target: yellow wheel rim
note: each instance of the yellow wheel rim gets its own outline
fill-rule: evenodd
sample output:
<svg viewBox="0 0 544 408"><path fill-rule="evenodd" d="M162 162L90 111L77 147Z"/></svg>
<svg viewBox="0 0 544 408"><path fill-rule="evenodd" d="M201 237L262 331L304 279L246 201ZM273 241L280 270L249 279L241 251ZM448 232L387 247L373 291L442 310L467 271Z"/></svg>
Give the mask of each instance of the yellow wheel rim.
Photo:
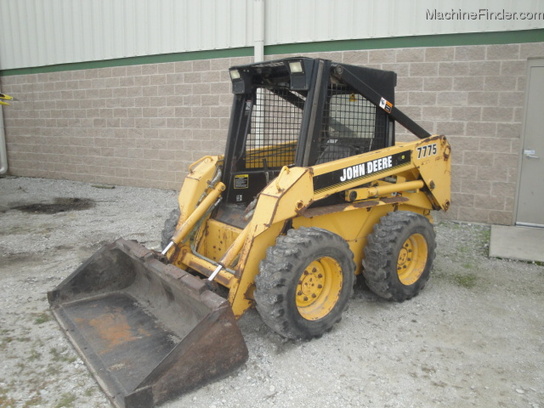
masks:
<svg viewBox="0 0 544 408"><path fill-rule="evenodd" d="M343 280L341 267L335 259L326 256L318 259L310 263L305 269L301 275L296 290L296 305L299 312L302 317L308 320L317 320L326 316L334 307L339 300Z"/></svg>
<svg viewBox="0 0 544 408"><path fill-rule="evenodd" d="M426 240L423 235L417 233L410 236L403 244L398 256L397 265L397 272L400 282L405 285L412 285L420 278L426 266L427 260L428 249Z"/></svg>

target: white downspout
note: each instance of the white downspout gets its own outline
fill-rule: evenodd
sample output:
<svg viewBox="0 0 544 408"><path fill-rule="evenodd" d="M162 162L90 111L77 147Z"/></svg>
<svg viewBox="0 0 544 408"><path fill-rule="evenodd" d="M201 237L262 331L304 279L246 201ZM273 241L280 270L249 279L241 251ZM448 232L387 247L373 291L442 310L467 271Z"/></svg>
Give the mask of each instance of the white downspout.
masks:
<svg viewBox="0 0 544 408"><path fill-rule="evenodd" d="M0 175L6 174L8 170L7 146L5 135L2 106L0 104Z"/></svg>
<svg viewBox="0 0 544 408"><path fill-rule="evenodd" d="M254 61L255 63L264 61L264 49L265 27L265 0L254 0L253 20L254 24L253 28L254 54ZM257 89L256 93L255 120L253 123L253 131L257 146L265 145L265 139L263 123L264 108L262 104L263 97L262 94L262 89Z"/></svg>
<svg viewBox="0 0 544 408"><path fill-rule="evenodd" d="M265 0L254 0L254 19L253 17L254 25L254 62L259 62L264 61L264 50L265 28Z"/></svg>

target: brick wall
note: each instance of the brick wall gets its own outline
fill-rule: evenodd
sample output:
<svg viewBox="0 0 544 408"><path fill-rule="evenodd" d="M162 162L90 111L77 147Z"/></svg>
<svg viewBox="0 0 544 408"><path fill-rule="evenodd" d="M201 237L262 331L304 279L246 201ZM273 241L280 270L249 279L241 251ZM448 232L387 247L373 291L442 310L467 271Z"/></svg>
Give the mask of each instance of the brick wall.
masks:
<svg viewBox="0 0 544 408"><path fill-rule="evenodd" d="M203 155L223 153L232 98L227 70L229 66L251 62L249 58L217 59L1 77L2 91L16 97L17 101L4 109L10 171L14 175L72 179L91 182L178 189L188 165ZM431 132L447 135L453 147L452 206L447 217L460 220L504 224L512 224L518 176L526 82L527 58L544 57L544 43L521 44L345 51L307 55L396 71L399 77L396 98L396 105ZM398 137L404 139L410 137L398 126Z"/></svg>
<svg viewBox="0 0 544 408"><path fill-rule="evenodd" d="M10 172L14 175L77 180L89 182L178 189L185 175L188 165L203 155L223 153L232 97L227 69L233 64L250 63L250 59L238 58L155 64L1 77L2 90L18 99L4 110Z"/></svg>
<svg viewBox="0 0 544 408"><path fill-rule="evenodd" d="M514 210L518 177L526 86L527 58L544 58L544 43L398 49L343 53L343 60L396 71L399 76L396 95L396 105L430 132L447 135L452 147L452 206L446 217L453 219L506 225L514 223ZM401 139L406 137L399 128L396 132Z"/></svg>

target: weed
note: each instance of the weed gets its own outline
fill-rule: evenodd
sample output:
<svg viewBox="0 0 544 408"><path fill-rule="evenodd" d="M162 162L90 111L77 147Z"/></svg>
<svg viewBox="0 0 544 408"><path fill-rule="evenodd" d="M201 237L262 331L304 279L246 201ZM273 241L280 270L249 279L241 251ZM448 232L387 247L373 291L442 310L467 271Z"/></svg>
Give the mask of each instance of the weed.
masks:
<svg viewBox="0 0 544 408"><path fill-rule="evenodd" d="M62 351L58 351L56 348L52 348L51 347L50 352L53 357L54 362L55 361L72 363L77 360L77 357L73 356L66 356L62 354Z"/></svg>
<svg viewBox="0 0 544 408"><path fill-rule="evenodd" d="M38 360L42 357L41 353L34 349L32 349L29 358L28 356L28 361L34 361Z"/></svg>
<svg viewBox="0 0 544 408"><path fill-rule="evenodd" d="M2 387L1 389L0 387L0 408L6 408L14 406L15 402L12 398L10 398L6 395L8 391L7 389Z"/></svg>
<svg viewBox="0 0 544 408"><path fill-rule="evenodd" d="M30 399L26 401L23 407L23 408L27 408L37 406L43 406L43 402L42 398L38 395L35 395Z"/></svg>
<svg viewBox="0 0 544 408"><path fill-rule="evenodd" d="M0 339L0 350L5 350L10 343L13 342L14 338L12 337L4 337Z"/></svg>
<svg viewBox="0 0 544 408"><path fill-rule="evenodd" d="M461 254L466 255L464 256L471 254L473 250L471 247L465 245L458 247L458 252Z"/></svg>
<svg viewBox="0 0 544 408"><path fill-rule="evenodd" d="M490 242L491 236L491 228L487 228L482 230L476 235L476 239L478 239L478 252L482 255L483 255L487 257L489 253Z"/></svg>
<svg viewBox="0 0 544 408"><path fill-rule="evenodd" d="M48 375L53 376L58 375L60 372L61 374L61 369L58 367L52 365L48 365L46 371Z"/></svg>
<svg viewBox="0 0 544 408"><path fill-rule="evenodd" d="M76 399L75 395L71 393L64 393L59 401L55 406L55 408L72 407L73 407L73 403Z"/></svg>
<svg viewBox="0 0 544 408"><path fill-rule="evenodd" d="M454 274L453 277L454 282L459 286L469 289L475 287L477 282L478 278L475 274Z"/></svg>
<svg viewBox="0 0 544 408"><path fill-rule="evenodd" d="M0 393L0 408L9 408L15 406L15 400L4 395L1 395Z"/></svg>
<svg viewBox="0 0 544 408"><path fill-rule="evenodd" d="M485 228L487 229L483 229L480 233L480 238L483 244L489 244L491 236L491 229L489 228Z"/></svg>
<svg viewBox="0 0 544 408"><path fill-rule="evenodd" d="M445 227L448 228L455 230L460 230L465 228L464 224L458 222L452 221L443 221L439 224L447 226Z"/></svg>
<svg viewBox="0 0 544 408"><path fill-rule="evenodd" d="M39 314L35 317L34 323L37 324L37 325L45 323L51 320L51 318L50 314L46 312L43 312Z"/></svg>

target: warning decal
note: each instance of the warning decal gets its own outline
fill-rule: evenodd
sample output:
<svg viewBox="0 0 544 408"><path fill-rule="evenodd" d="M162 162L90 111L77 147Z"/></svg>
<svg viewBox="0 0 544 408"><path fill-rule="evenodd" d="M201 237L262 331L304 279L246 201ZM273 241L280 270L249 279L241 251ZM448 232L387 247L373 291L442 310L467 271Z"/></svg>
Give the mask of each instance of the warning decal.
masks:
<svg viewBox="0 0 544 408"><path fill-rule="evenodd" d="M380 101L379 106L388 113L391 113L393 106L393 104L382 97Z"/></svg>
<svg viewBox="0 0 544 408"><path fill-rule="evenodd" d="M247 174L239 174L234 176L234 189L248 189L249 187L249 175Z"/></svg>

